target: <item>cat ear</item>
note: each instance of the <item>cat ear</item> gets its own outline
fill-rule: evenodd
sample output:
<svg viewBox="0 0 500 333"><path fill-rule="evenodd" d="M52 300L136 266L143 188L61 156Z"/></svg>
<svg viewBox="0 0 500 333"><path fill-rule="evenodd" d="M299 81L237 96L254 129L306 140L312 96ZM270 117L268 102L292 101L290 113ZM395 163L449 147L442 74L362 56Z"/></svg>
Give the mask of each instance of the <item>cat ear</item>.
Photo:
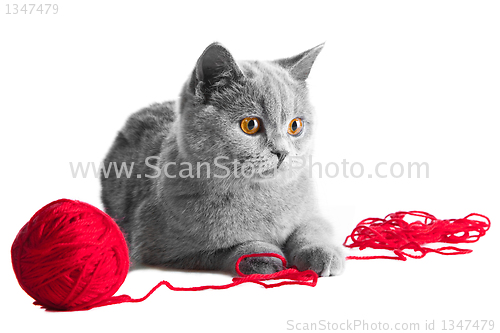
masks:
<svg viewBox="0 0 500 333"><path fill-rule="evenodd" d="M319 45L297 55L290 58L281 59L274 61L289 71L292 76L296 79L300 81L305 81L308 77L310 73L312 66L323 47L324 43Z"/></svg>
<svg viewBox="0 0 500 333"><path fill-rule="evenodd" d="M220 43L214 42L206 48L198 60L195 68L193 72L190 84L193 93L197 94L201 93L205 96L209 95L214 90L226 86L232 81L242 78L244 75L229 51L223 46Z"/></svg>

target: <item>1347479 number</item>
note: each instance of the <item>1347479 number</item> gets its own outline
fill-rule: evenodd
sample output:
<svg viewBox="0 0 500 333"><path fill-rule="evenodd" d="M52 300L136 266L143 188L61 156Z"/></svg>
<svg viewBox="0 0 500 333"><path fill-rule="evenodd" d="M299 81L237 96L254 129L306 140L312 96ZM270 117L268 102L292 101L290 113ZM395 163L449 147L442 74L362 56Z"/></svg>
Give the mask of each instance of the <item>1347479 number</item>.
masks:
<svg viewBox="0 0 500 333"><path fill-rule="evenodd" d="M58 4L6 4L6 14L15 14L13 15L20 14L58 14Z"/></svg>
<svg viewBox="0 0 500 333"><path fill-rule="evenodd" d="M447 330L451 331L458 330L462 330L466 331L470 329L471 330L483 331L484 330L494 330L494 320L458 320L460 321L452 320L442 320L442 330Z"/></svg>

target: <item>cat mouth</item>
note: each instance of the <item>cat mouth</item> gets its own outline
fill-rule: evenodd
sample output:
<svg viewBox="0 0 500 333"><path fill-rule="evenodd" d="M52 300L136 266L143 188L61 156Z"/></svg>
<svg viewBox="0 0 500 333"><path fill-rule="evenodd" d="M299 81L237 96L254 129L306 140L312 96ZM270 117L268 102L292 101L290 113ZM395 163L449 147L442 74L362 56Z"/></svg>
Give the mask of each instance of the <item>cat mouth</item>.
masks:
<svg viewBox="0 0 500 333"><path fill-rule="evenodd" d="M278 161L276 168L277 169L279 169L284 160L284 157L281 157Z"/></svg>
<svg viewBox="0 0 500 333"><path fill-rule="evenodd" d="M261 172L260 171L260 175L265 176L268 178L270 178L266 176L274 175L275 171L275 168L270 168L265 170Z"/></svg>
<svg viewBox="0 0 500 333"><path fill-rule="evenodd" d="M266 179L272 179L276 177L280 174L281 174L281 170L283 170L283 165L280 166L281 163L276 164L271 166L267 165L266 168L262 168L261 171L257 172L257 178Z"/></svg>

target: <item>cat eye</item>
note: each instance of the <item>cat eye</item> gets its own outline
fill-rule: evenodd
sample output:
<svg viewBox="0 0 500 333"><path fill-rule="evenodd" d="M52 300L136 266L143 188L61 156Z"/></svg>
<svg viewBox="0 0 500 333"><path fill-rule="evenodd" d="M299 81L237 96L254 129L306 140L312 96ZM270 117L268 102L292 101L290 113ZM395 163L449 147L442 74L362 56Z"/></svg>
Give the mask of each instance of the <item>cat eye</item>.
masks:
<svg viewBox="0 0 500 333"><path fill-rule="evenodd" d="M303 123L301 119L302 118L294 118L289 124L288 129L288 133L291 135L295 135L293 136L300 134L303 128Z"/></svg>
<svg viewBox="0 0 500 333"><path fill-rule="evenodd" d="M242 120L240 125L242 130L247 134L251 135L256 133L259 131L260 127L260 122L258 118L254 117L247 117Z"/></svg>

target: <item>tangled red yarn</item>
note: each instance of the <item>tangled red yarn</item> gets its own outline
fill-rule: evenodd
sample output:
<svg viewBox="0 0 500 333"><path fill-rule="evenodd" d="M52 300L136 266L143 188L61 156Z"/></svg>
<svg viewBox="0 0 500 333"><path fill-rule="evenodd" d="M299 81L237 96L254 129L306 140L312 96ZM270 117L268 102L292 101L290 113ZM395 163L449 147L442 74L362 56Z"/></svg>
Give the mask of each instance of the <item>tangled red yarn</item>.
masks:
<svg viewBox="0 0 500 333"><path fill-rule="evenodd" d="M473 250L459 248L452 246L447 246L434 249L422 245L433 243L470 243L477 242L489 230L491 223L488 217L474 213L460 219L441 220L428 213L420 211L412 211L408 212L400 211L386 216L384 219L376 218L368 218L360 222L344 242L344 246L351 248L358 248L362 250L367 248L392 250L395 256L349 256L345 259L357 260L376 259L384 259L405 260L409 257L418 259L424 257L427 253L432 252L444 255L455 255L469 253ZM404 220L410 217L419 218L423 221L408 222ZM404 250L414 250L413 254Z"/></svg>

